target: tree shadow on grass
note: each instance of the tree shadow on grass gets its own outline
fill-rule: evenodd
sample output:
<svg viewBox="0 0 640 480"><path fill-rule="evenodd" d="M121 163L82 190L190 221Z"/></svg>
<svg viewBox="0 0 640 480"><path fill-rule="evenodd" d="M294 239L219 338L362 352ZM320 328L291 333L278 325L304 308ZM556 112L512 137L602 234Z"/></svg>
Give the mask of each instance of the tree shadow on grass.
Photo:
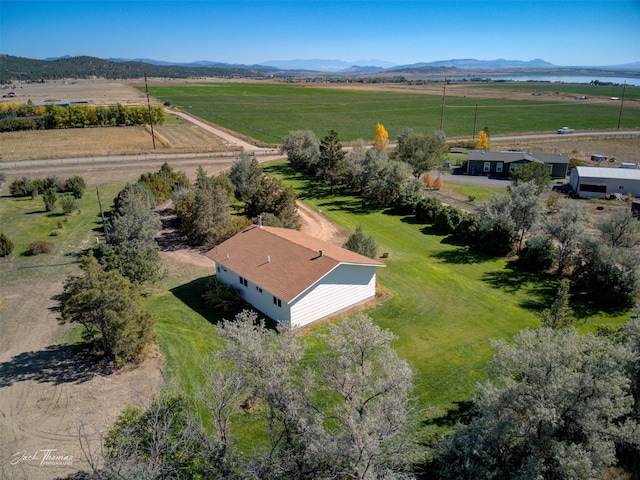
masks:
<svg viewBox="0 0 640 480"><path fill-rule="evenodd" d="M361 199L354 197L348 197L326 198L324 202L318 203L318 207L322 207L320 209L344 211L356 215L364 215L379 211L378 207L364 205L364 207Z"/></svg>
<svg viewBox="0 0 640 480"><path fill-rule="evenodd" d="M203 277L174 288L170 290L172 294L192 310L204 317L207 321L213 325L221 324L224 321L233 320L237 314L245 310L255 310L252 306L244 302L237 308L232 310L226 311L220 308L213 308L205 303L202 296L205 291L207 283L211 277ZM279 324L259 311L258 313L258 319L265 319L265 325L269 328L274 328Z"/></svg>
<svg viewBox="0 0 640 480"><path fill-rule="evenodd" d="M49 346L42 350L38 351L23 352L4 362L0 363L0 387L7 387L19 382L32 380L43 383L50 383L57 385L72 383L82 383L88 381L96 376L105 376L113 372L108 362L102 357L91 352L87 344L75 345L69 345L61 344Z"/></svg>
<svg viewBox="0 0 640 480"><path fill-rule="evenodd" d="M435 418L428 419L424 421L424 426L453 427L458 423L469 424L472 419L477 415L477 411L472 401L468 400L464 400L462 401L456 401L452 402L454 406L448 409L447 410L446 414Z"/></svg>
<svg viewBox="0 0 640 480"><path fill-rule="evenodd" d="M491 259L492 257L474 251L468 247L462 246L452 250L441 251L433 255L433 257L438 259L445 263L452 264L476 264L485 262Z"/></svg>
<svg viewBox="0 0 640 480"><path fill-rule="evenodd" d="M571 292L571 296L570 305L576 318L580 319L581 318L586 319L590 317L601 315L622 315L629 312L629 308L621 306L604 306L600 303L594 300L589 294L582 292Z"/></svg>
<svg viewBox="0 0 640 480"><path fill-rule="evenodd" d="M223 321L224 318L232 318L233 312L226 312L221 309L215 309L207 305L202 298L204 292L208 281L210 277L203 277L191 281L187 283L174 288L170 290L172 294L186 305L192 310L199 314L212 324L216 325Z"/></svg>
<svg viewBox="0 0 640 480"><path fill-rule="evenodd" d="M527 293L526 299L520 302L520 306L525 309L539 312L549 307L555 298L559 282L558 278L550 275L523 271L515 266L512 261L503 270L485 273L481 279L495 288L510 294L514 294L521 290L525 289Z"/></svg>

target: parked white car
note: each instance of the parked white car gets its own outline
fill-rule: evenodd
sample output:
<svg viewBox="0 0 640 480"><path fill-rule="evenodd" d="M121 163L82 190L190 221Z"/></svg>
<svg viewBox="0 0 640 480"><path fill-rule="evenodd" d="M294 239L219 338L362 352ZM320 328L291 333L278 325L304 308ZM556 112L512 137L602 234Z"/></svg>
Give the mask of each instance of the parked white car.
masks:
<svg viewBox="0 0 640 480"><path fill-rule="evenodd" d="M559 134L567 134L574 133L574 129L573 129L566 126L559 128L557 132Z"/></svg>

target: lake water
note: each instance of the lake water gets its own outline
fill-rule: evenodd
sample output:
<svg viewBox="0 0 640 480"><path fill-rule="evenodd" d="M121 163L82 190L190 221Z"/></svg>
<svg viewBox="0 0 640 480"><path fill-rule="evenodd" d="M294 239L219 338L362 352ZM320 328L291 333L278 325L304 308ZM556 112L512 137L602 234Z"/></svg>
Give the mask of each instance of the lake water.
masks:
<svg viewBox="0 0 640 480"><path fill-rule="evenodd" d="M582 83L589 83L592 81L597 80L603 83L614 83L622 85L622 84L626 83L627 85L640 86L640 78L624 77L583 76L537 76L533 75L529 76L517 76L494 76L488 77L494 80L534 81L547 82Z"/></svg>

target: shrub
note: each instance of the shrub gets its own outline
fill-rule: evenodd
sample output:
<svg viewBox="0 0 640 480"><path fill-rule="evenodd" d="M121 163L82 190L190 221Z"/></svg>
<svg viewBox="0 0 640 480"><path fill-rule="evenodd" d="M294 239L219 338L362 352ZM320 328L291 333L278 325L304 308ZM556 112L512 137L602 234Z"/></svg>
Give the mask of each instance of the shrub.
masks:
<svg viewBox="0 0 640 480"><path fill-rule="evenodd" d="M86 189L86 184L82 176L74 176L67 179L66 184L66 191L72 193L75 198L77 199L81 199Z"/></svg>
<svg viewBox="0 0 640 480"><path fill-rule="evenodd" d="M442 202L438 199L434 197L427 197L422 199L417 203L415 211L416 220L426 223L433 223L435 219L436 214L438 210L442 208Z"/></svg>
<svg viewBox="0 0 640 480"><path fill-rule="evenodd" d="M75 197L67 195L63 195L60 200L60 205L64 214L69 215L75 211L79 210L79 205L77 200Z"/></svg>
<svg viewBox="0 0 640 480"><path fill-rule="evenodd" d="M551 268L554 263L555 255L555 250L552 242L549 238L534 237L527 241L526 245L520 252L518 260L519 267L526 271L537 272L542 272Z"/></svg>
<svg viewBox="0 0 640 480"><path fill-rule="evenodd" d="M170 198L171 198L171 186L167 180L163 176L158 173L143 173L139 179L138 182L149 190L154 198L156 203L158 204Z"/></svg>
<svg viewBox="0 0 640 480"><path fill-rule="evenodd" d="M444 206L436 212L434 220L434 227L439 231L443 233L454 233L460 225L464 219L464 212L457 208L452 206Z"/></svg>
<svg viewBox="0 0 640 480"><path fill-rule="evenodd" d="M47 190L43 196L43 201L45 205L46 212L54 212L57 208L58 197L53 188Z"/></svg>
<svg viewBox="0 0 640 480"><path fill-rule="evenodd" d="M30 182L29 178L25 177L21 177L13 180L9 186L9 192L12 197L25 197L30 196L32 191L30 186Z"/></svg>
<svg viewBox="0 0 640 480"><path fill-rule="evenodd" d="M217 277L213 276L207 282L202 298L207 304L215 308L221 308L225 311L230 311L239 307L242 303L242 292L238 289L230 285L221 282Z"/></svg>
<svg viewBox="0 0 640 480"><path fill-rule="evenodd" d="M60 179L56 176L49 176L44 179L44 189L45 193L46 191L51 189L55 191L56 192L61 192L62 190L62 185Z"/></svg>
<svg viewBox="0 0 640 480"><path fill-rule="evenodd" d="M0 232L0 257L8 256L12 251L14 247L13 243L5 234Z"/></svg>
<svg viewBox="0 0 640 480"><path fill-rule="evenodd" d="M29 188L29 192L33 198L37 198L38 194L43 194L46 190L45 185L45 181L42 179L35 179L31 181L30 182L28 188Z"/></svg>
<svg viewBox="0 0 640 480"><path fill-rule="evenodd" d="M27 255L35 255L51 253L55 251L56 247L53 242L39 241L35 241L30 244L27 251Z"/></svg>

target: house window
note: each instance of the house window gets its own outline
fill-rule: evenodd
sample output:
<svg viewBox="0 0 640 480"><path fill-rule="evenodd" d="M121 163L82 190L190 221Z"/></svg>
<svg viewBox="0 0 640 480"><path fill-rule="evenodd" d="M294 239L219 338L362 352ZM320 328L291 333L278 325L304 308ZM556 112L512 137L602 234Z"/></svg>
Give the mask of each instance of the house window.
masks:
<svg viewBox="0 0 640 480"><path fill-rule="evenodd" d="M263 291L263 289L256 285L256 288L258 292L262 293Z"/></svg>
<svg viewBox="0 0 640 480"><path fill-rule="evenodd" d="M487 173L490 172L491 168L491 162L484 162L483 171L483 172Z"/></svg>
<svg viewBox="0 0 640 480"><path fill-rule="evenodd" d="M281 299L277 298L278 297L273 296L273 303L279 307L281 307L282 306Z"/></svg>
<svg viewBox="0 0 640 480"><path fill-rule="evenodd" d="M240 276L239 275L239 280L240 284L245 286L246 288L248 285L248 284L247 280Z"/></svg>
<svg viewBox="0 0 640 480"><path fill-rule="evenodd" d="M503 164L502 162L498 162L496 165L496 173L502 173L503 171Z"/></svg>

